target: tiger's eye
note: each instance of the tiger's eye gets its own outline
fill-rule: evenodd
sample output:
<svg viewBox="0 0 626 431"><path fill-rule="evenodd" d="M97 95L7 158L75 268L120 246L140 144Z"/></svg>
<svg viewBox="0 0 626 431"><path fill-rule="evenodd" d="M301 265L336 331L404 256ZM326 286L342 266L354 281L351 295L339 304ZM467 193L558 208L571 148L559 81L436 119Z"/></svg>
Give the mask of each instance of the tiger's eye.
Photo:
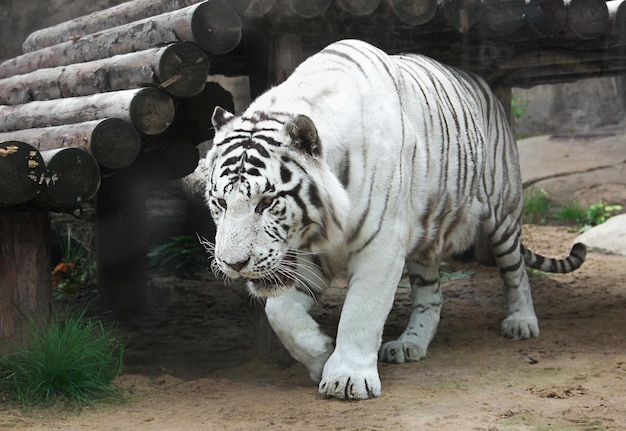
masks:
<svg viewBox="0 0 626 431"><path fill-rule="evenodd" d="M262 213L274 203L274 198L270 197L265 197L260 200L255 209L256 213L260 214Z"/></svg>

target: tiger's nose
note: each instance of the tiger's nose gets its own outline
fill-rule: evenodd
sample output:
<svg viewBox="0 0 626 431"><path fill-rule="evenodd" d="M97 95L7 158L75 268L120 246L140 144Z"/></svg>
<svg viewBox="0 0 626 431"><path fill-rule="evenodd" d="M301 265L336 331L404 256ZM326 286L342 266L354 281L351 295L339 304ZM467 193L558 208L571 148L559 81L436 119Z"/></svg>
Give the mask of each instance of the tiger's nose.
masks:
<svg viewBox="0 0 626 431"><path fill-rule="evenodd" d="M234 271L238 272L249 262L250 258L251 257L249 257L244 260L237 262L231 263L225 262L227 266L234 270Z"/></svg>

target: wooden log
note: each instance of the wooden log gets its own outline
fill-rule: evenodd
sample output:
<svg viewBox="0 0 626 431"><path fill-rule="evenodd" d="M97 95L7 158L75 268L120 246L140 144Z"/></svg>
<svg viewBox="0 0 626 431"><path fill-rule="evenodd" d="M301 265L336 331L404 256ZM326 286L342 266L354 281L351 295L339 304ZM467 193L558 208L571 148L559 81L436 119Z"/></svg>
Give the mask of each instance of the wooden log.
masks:
<svg viewBox="0 0 626 431"><path fill-rule="evenodd" d="M193 42L211 54L222 54L228 52L238 45L241 38L241 19L225 0L207 0L205 2L182 9L141 20L82 37L75 40L51 46L10 59L0 63L0 78L27 73L38 69L54 67L96 60L130 52L145 50L164 44L180 41Z"/></svg>
<svg viewBox="0 0 626 431"><path fill-rule="evenodd" d="M76 38L158 15L187 7L203 0L134 0L106 9L102 10L33 32L27 37L22 46L22 52L27 53L39 50L46 47L69 41Z"/></svg>
<svg viewBox="0 0 626 431"><path fill-rule="evenodd" d="M388 3L399 20L408 25L415 26L424 24L432 20L438 9L438 4L437 0L415 0L411 1L401 0L388 0Z"/></svg>
<svg viewBox="0 0 626 431"><path fill-rule="evenodd" d="M203 88L207 78L209 67L208 57L199 47L189 43L178 42L164 47L115 56L105 59L88 62L37 70L26 74L12 76L0 80L0 104L13 105L36 101L89 95L99 93L144 87L152 85L159 86L165 91L175 97L189 97L199 93Z"/></svg>
<svg viewBox="0 0 626 431"><path fill-rule="evenodd" d="M241 15L247 17L260 17L264 15L271 10L275 2L274 0L229 0L229 4Z"/></svg>
<svg viewBox="0 0 626 431"><path fill-rule="evenodd" d="M565 0L565 4L567 13L567 20L562 35L565 39L584 40L599 38L608 30L609 24L609 15L607 6L605 0Z"/></svg>
<svg viewBox="0 0 626 431"><path fill-rule="evenodd" d="M85 149L91 153L101 166L111 169L119 169L129 166L138 156L141 146L141 139L139 134L133 126L126 121L116 118L101 119L88 122L14 131L0 133L0 141L16 140L30 144L42 151L68 147Z"/></svg>
<svg viewBox="0 0 626 431"><path fill-rule="evenodd" d="M95 95L45 101L36 101L20 105L0 106L0 131L8 131L83 122L107 118L119 118L129 122L141 133L152 135L164 131L171 123L174 117L174 104L171 98L164 92L155 88L146 88L105 93Z"/></svg>
<svg viewBox="0 0 626 431"><path fill-rule="evenodd" d="M38 326L43 326L50 317L51 309L50 232L49 212L43 211L15 212L7 211L0 214L0 356L11 353L28 341L30 334L29 318Z"/></svg>
<svg viewBox="0 0 626 431"><path fill-rule="evenodd" d="M100 169L97 161L89 152L80 148L58 148L60 149L41 151L46 167L46 179L43 184L43 190L37 197L37 203L50 210L59 210L75 208L91 200L96 194L100 185Z"/></svg>
<svg viewBox="0 0 626 431"><path fill-rule="evenodd" d="M337 0L337 4L345 11L352 15L361 16L365 16L369 15L374 12L379 5L382 0ZM395 0L394 3L400 3L400 0Z"/></svg>
<svg viewBox="0 0 626 431"><path fill-rule="evenodd" d="M5 141L0 144L0 192L0 206L11 206L27 202L35 198L41 192L41 182L45 175L46 170L44 161L41 155L37 149L31 145L23 142L15 141Z"/></svg>
<svg viewBox="0 0 626 431"><path fill-rule="evenodd" d="M507 36L517 31L523 27L524 23L524 14L526 10L526 4L525 0L487 0L485 3L485 8L482 19L485 27L501 36Z"/></svg>
<svg viewBox="0 0 626 431"><path fill-rule="evenodd" d="M291 0L288 1L291 11L297 15L304 18L310 18L323 16L330 6L333 0Z"/></svg>
<svg viewBox="0 0 626 431"><path fill-rule="evenodd" d="M480 19L484 11L483 5L481 0L441 0L441 6L446 22L462 33L467 33L471 27L475 25Z"/></svg>
<svg viewBox="0 0 626 431"><path fill-rule="evenodd" d="M608 33L621 41L626 41L626 1L622 0L614 0L606 2L609 13L609 28Z"/></svg>
<svg viewBox="0 0 626 431"><path fill-rule="evenodd" d="M567 12L563 0L526 0L526 6L524 16L524 24L522 28L508 36L508 39L512 41L521 41L555 37L563 30L567 19Z"/></svg>

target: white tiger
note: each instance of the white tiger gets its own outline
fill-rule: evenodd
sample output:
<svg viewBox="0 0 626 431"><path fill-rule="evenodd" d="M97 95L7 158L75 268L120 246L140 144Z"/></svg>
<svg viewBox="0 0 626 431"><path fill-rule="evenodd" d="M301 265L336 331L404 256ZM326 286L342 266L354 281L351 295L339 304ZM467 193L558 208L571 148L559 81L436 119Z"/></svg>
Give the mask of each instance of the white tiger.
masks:
<svg viewBox="0 0 626 431"><path fill-rule="evenodd" d="M525 249L521 243L522 192L516 145L500 104L481 79L418 55L390 55L362 41L346 40L332 44L300 65L286 81L257 98L239 118L217 107L212 119L216 132L213 146L207 157L208 178L207 199L217 228L213 268L232 278L246 277L251 294L267 298L265 309L271 325L292 356L306 365L322 396L346 399L364 399L382 394L376 360L400 362L422 360L438 325L442 299L439 284L439 264L446 255L465 251L477 243L489 242L506 288L508 315L502 324L502 333L509 338L529 338L540 334L525 265L551 272L570 272L584 262L585 247L577 243L567 259L546 259ZM334 344L307 312L335 275L345 270L350 281ZM411 280L413 308L408 327L398 339L381 346L382 333L405 263Z"/></svg>

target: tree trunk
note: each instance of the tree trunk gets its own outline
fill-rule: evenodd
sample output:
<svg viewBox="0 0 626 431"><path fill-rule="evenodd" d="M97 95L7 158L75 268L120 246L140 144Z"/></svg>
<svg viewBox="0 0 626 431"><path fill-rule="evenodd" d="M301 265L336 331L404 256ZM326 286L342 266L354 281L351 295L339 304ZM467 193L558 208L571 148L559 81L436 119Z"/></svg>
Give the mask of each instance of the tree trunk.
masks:
<svg viewBox="0 0 626 431"><path fill-rule="evenodd" d="M111 169L120 169L128 166L138 157L141 146L141 139L139 134L133 126L126 121L116 118L108 118L102 120L32 129L26 129L10 132L0 133L0 142L13 140L27 143L42 151L68 147L75 148L81 148L89 151L101 166Z"/></svg>
<svg viewBox="0 0 626 431"><path fill-rule="evenodd" d="M201 0L134 0L103 10L94 12L90 14L46 28L38 30L30 34L23 43L22 49L25 54L50 46L69 41L75 38L87 35L154 16L184 8L200 2Z"/></svg>
<svg viewBox="0 0 626 431"><path fill-rule="evenodd" d="M13 141L0 142L0 185L0 207L7 206L16 205L27 202L35 198L40 192L42 188L42 183L46 174L45 163L39 151L33 146L23 142ZM4 240L1 236L0 240Z"/></svg>
<svg viewBox="0 0 626 431"><path fill-rule="evenodd" d="M16 347L28 342L30 333L29 318L37 325L43 325L49 320L51 309L51 264L50 249L49 214L44 211L34 211L30 212L0 212L0 355L12 353Z"/></svg>
<svg viewBox="0 0 626 431"><path fill-rule="evenodd" d="M89 62L38 70L26 74L13 76L0 80L0 104L13 105L30 102L89 95L106 92L138 88L148 86L159 86L174 97L188 97L198 94L205 85L209 68L208 58L202 50L193 44L179 42L166 46Z"/></svg>
<svg viewBox="0 0 626 431"><path fill-rule="evenodd" d="M48 180L44 182L42 191L37 198L37 203L47 209L59 211L64 209L75 208L92 199L96 194L100 185L100 171L97 161L90 153L80 148L61 148L53 150L43 151L41 153L46 165Z"/></svg>
<svg viewBox="0 0 626 431"><path fill-rule="evenodd" d="M73 41L65 42L7 60L0 64L0 78L31 72L38 69L54 67L96 60L130 52L145 50L164 44L180 41L194 42L210 54L220 54L228 52L237 46L241 38L241 19L225 0L208 0L208 1L182 9L142 20L85 36Z"/></svg>
<svg viewBox="0 0 626 431"><path fill-rule="evenodd" d="M134 90L126 90L72 98L32 102L20 105L0 106L0 131L10 131L33 128L83 122L112 117L117 118L130 122L139 132L151 135L164 131L171 123L174 117L174 104L170 97L163 91L148 87Z"/></svg>
<svg viewBox="0 0 626 431"><path fill-rule="evenodd" d="M124 320L134 317L144 306L147 298L147 244L146 221L146 194L141 160L137 160L131 167L114 172L112 175L102 178L101 186L96 198L96 224L98 288L104 307L112 312L114 318Z"/></svg>

